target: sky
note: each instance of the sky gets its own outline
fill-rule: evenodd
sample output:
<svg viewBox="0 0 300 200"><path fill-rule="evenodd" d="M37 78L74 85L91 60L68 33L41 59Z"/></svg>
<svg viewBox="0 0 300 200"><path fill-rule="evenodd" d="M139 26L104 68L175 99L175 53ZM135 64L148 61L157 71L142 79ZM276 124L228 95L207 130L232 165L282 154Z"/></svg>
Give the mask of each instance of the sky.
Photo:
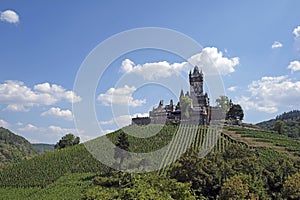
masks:
<svg viewBox="0 0 300 200"><path fill-rule="evenodd" d="M188 81L188 72L196 64L204 71L205 81L210 79L209 68L217 68L224 92L233 102L241 105L245 114L244 122L255 123L273 118L277 115L300 107L300 2L296 0L281 1L277 0L215 1L162 1L87 1L40 1L0 0L0 125L11 130L34 143L55 143L64 135L70 132L81 136L81 140L84 141L128 125L132 116L145 116L162 98L167 105L170 99L177 102L180 89L189 90L184 84L172 89L160 84L160 80L172 79L175 86L178 79ZM101 128L101 132L86 134L75 125L74 105L84 102L85 97L73 90L81 68L95 49L117 34L134 29L141 29L146 27L154 27L176 31L192 39L202 47L201 51L190 54L188 59L169 51L149 48L131 51L120 55L107 66L98 81L93 96L93 105L98 124ZM120 49L120 45L116 45L106 52L98 55L99 62ZM209 95L214 92L208 89L213 87L208 80L205 89ZM134 86L135 80L143 80L148 84ZM174 46L183 47L180 42L174 41ZM210 100L211 105L216 104L213 96ZM156 39L150 35L142 39ZM128 46L135 40L128 40Z"/></svg>

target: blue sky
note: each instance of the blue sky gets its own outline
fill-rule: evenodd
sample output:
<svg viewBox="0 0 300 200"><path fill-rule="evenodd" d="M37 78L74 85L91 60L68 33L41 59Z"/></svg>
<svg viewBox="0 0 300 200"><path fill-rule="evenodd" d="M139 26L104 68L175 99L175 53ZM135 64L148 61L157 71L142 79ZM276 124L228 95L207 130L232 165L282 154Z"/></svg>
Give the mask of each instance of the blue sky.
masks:
<svg viewBox="0 0 300 200"><path fill-rule="evenodd" d="M113 35L133 28L154 27L168 28L182 33L190 37L203 46L203 51L210 56L221 74L226 94L236 103L241 104L245 112L245 122L254 123L272 118L285 111L299 109L300 89L300 22L299 1L190 1L186 2L162 1L61 1L17 1L1 0L0 5L0 65L1 69L0 84L0 125L8 128L34 142L56 143L64 134L71 132L77 134L72 115L72 100L79 103L83 98L72 91L77 72L84 60L97 45ZM151 72L160 69L164 75L171 69L179 70L181 75L187 78L187 72L182 64L186 61L179 56L160 50L146 49L122 55L111 63L99 83L95 95L96 115L103 130L101 134L106 133L130 122L130 116L137 114L144 115L162 98L167 102L172 98L175 102L177 94L156 84L137 88L133 85L117 85L119 79L126 74L134 74L145 79L151 79ZM117 94L121 93L119 99L127 100L128 113L115 115L110 106L110 95L113 91ZM115 101L116 106L123 106L122 101ZM82 140L90 139L89 135L83 135ZM179 64L182 68L173 68Z"/></svg>

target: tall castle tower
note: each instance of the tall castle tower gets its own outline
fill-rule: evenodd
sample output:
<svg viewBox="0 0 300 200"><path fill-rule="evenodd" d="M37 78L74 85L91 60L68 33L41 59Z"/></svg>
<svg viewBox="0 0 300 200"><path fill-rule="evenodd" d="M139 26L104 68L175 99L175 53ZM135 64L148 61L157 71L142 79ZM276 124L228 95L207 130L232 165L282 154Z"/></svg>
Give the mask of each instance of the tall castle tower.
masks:
<svg viewBox="0 0 300 200"><path fill-rule="evenodd" d="M207 107L209 104L209 100L206 92L204 95L203 90L203 76L202 69L200 72L198 66L195 66L192 73L191 70L189 74L190 90L190 96L192 99L192 105L194 108Z"/></svg>
<svg viewBox="0 0 300 200"><path fill-rule="evenodd" d="M203 95L203 75L202 70L200 73L198 66L195 66L192 74L191 70L189 74L190 89L190 93L191 95L200 96L202 93Z"/></svg>

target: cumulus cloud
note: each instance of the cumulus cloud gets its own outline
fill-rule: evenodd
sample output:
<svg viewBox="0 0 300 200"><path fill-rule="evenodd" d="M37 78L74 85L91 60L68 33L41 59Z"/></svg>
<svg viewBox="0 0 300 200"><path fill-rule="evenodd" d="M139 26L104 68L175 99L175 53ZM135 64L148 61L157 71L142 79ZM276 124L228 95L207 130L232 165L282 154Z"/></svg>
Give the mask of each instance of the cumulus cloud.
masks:
<svg viewBox="0 0 300 200"><path fill-rule="evenodd" d="M124 127L131 124L131 119L134 117L147 117L149 116L148 113L136 113L132 115L123 115L119 116L107 121L100 121L99 124L102 125L111 125L115 123L120 127Z"/></svg>
<svg viewBox="0 0 300 200"><path fill-rule="evenodd" d="M2 119L0 119L0 127L8 128L10 125L8 122Z"/></svg>
<svg viewBox="0 0 300 200"><path fill-rule="evenodd" d="M70 121L73 120L73 116L71 111L69 110L62 110L61 108L57 107L53 107L49 109L49 110L42 113L41 116L50 116L52 117L65 119Z"/></svg>
<svg viewBox="0 0 300 200"><path fill-rule="evenodd" d="M279 48L283 46L282 43L278 42L279 41L274 41L274 42L271 47L272 49Z"/></svg>
<svg viewBox="0 0 300 200"><path fill-rule="evenodd" d="M23 133L40 134L47 134L48 136L52 135L51 136L58 138L68 133L71 133L75 135L78 133L78 130L74 128L64 128L59 126L51 125L47 127L39 127L32 124L26 124L25 126L18 128L18 132L19 131ZM79 134L83 132L79 130Z"/></svg>
<svg viewBox="0 0 300 200"><path fill-rule="evenodd" d="M7 11L0 12L0 20L4 22L13 23L14 23L14 24L19 22L19 16L15 11L9 10L5 10Z"/></svg>
<svg viewBox="0 0 300 200"><path fill-rule="evenodd" d="M189 68L187 63L186 62L180 63L176 63L170 64L169 62L165 61L159 62L147 63L140 65L141 64L136 65L132 60L126 59L122 62L121 68L121 72L122 71L125 73L134 73L138 75L143 77L146 80L156 80L156 79L169 77L183 70L183 69L187 70Z"/></svg>
<svg viewBox="0 0 300 200"><path fill-rule="evenodd" d="M248 86L248 91L250 92L250 96L243 96L238 99L238 103L240 103L246 110L253 109L264 112L269 113L274 113L278 111L279 107L283 107L285 106L291 108L289 109L295 108L299 108L300 104L299 102L300 96L300 81L296 81L294 82L286 76L280 76L276 77L262 77L260 80L254 81Z"/></svg>
<svg viewBox="0 0 300 200"><path fill-rule="evenodd" d="M227 90L231 92L235 92L237 90L237 86L232 86L227 89Z"/></svg>
<svg viewBox="0 0 300 200"><path fill-rule="evenodd" d="M297 26L295 29L294 27L293 34L295 38L299 38L300 36L300 26Z"/></svg>
<svg viewBox="0 0 300 200"><path fill-rule="evenodd" d="M22 82L9 80L0 85L0 104L7 104L6 110L17 111L28 111L30 107L34 106L45 105L52 105L58 102L63 100L69 102L77 102L82 99L72 91L68 91L61 86L54 84L44 83L35 85L32 90Z"/></svg>
<svg viewBox="0 0 300 200"><path fill-rule="evenodd" d="M18 129L19 131L24 132L39 131L44 131L44 129L39 128L36 126L31 124L27 124L27 125L23 127Z"/></svg>
<svg viewBox="0 0 300 200"><path fill-rule="evenodd" d="M206 47L198 54L192 56L189 60L190 64L196 65L203 69L209 73L215 74L215 71L217 71L222 75L226 75L234 72L235 71L235 67L239 64L239 58L237 57L229 58L222 55L224 54L215 47Z"/></svg>
<svg viewBox="0 0 300 200"><path fill-rule="evenodd" d="M156 80L156 79L169 77L177 74L180 72L186 72L194 66L197 65L205 71L209 73L215 73L217 70L220 74L225 75L231 73L235 71L234 67L239 64L239 58L237 57L229 58L222 55L224 54L215 47L205 47L201 52L190 57L187 62L175 63L170 63L166 61L157 62L141 64L136 64L132 61L128 59L124 60L121 65L121 71L125 73L133 73L143 77L144 79L149 80Z"/></svg>
<svg viewBox="0 0 300 200"><path fill-rule="evenodd" d="M287 68L291 70L291 72L299 71L300 69L300 62L298 61L294 61L290 62L290 63Z"/></svg>
<svg viewBox="0 0 300 200"><path fill-rule="evenodd" d="M132 95L136 90L137 89L133 86L131 87L127 85L123 86L125 87L117 88L111 88L103 94L99 94L97 98L97 100L101 102L103 106L108 106L112 104L123 105L127 105L133 107L141 106L142 105L146 103L146 100L144 99L134 99L132 96Z"/></svg>

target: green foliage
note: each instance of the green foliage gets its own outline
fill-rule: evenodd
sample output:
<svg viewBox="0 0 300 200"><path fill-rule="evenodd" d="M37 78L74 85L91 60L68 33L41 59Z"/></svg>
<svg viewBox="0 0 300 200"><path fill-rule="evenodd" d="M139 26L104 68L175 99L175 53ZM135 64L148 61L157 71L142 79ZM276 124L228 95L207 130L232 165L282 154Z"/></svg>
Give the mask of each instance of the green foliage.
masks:
<svg viewBox="0 0 300 200"><path fill-rule="evenodd" d="M296 173L292 176L287 179L284 184L283 189L283 197L289 199L300 199L300 172Z"/></svg>
<svg viewBox="0 0 300 200"><path fill-rule="evenodd" d="M41 200L39 199L48 200L58 199L71 200L82 199L84 192L93 184L90 177L94 174L87 173L83 173L79 174L75 173L73 174L67 174L61 177L56 181L45 188L36 187L24 188L0 188L0 192L1 194L0 199L11 200L19 199L26 200Z"/></svg>
<svg viewBox="0 0 300 200"><path fill-rule="evenodd" d="M277 118L266 121L258 123L257 125L265 129L272 129L276 131L275 133L283 134L293 138L299 138L300 136L300 111L298 110L294 110L289 112L285 112L282 114L275 117Z"/></svg>
<svg viewBox="0 0 300 200"><path fill-rule="evenodd" d="M291 110L293 111L285 112L283 114L276 116L276 118L274 119L279 120L296 120L300 118L300 110Z"/></svg>
<svg viewBox="0 0 300 200"><path fill-rule="evenodd" d="M243 183L243 182L242 178L238 175L236 175L226 180L222 187L221 194L221 199L227 200L244 199L249 195L249 190L247 185Z"/></svg>
<svg viewBox="0 0 300 200"><path fill-rule="evenodd" d="M124 159L126 159L130 158L129 149L129 143L127 135L123 132L122 131L118 137L118 142L116 144L114 156L115 159L120 159L119 165L119 169L121 169L124 161Z"/></svg>
<svg viewBox="0 0 300 200"><path fill-rule="evenodd" d="M189 112L190 112L191 105L192 101L188 96L181 96L180 98L180 102L181 114L183 118L188 119L190 116Z"/></svg>
<svg viewBox="0 0 300 200"><path fill-rule="evenodd" d="M227 111L226 119L229 120L242 121L244 117L244 115L242 107L238 104L232 104L228 112Z"/></svg>
<svg viewBox="0 0 300 200"><path fill-rule="evenodd" d="M36 155L36 153L32 145L24 138L13 133L7 129L0 127L0 163L5 164L13 162L17 162L23 160L23 159L27 159L35 155Z"/></svg>
<svg viewBox="0 0 300 200"><path fill-rule="evenodd" d="M95 187L93 187L87 191L84 198L89 200L94 199L124 199L129 200L138 199L142 200L153 199L159 199L163 200L168 199L183 199L181 200L190 199L195 199L190 190L190 185L178 182L176 180L165 177L158 176L154 174L149 174L133 175L121 173L117 173L121 183L122 182L126 182L128 184L123 184L119 187L114 186L108 188L104 182ZM115 179L115 176L110 176L104 181L107 182L107 179ZM105 180L101 178L97 180ZM125 178L128 181L124 181Z"/></svg>
<svg viewBox="0 0 300 200"><path fill-rule="evenodd" d="M72 147L59 150L58 151L48 152L39 156L37 156L29 160L25 160L15 164L7 167L0 172L0 187L45 187L52 183L60 177L68 173L81 173L102 171L103 172L107 171L107 167L92 157L92 155L87 151L83 145L77 145Z"/></svg>
<svg viewBox="0 0 300 200"><path fill-rule="evenodd" d="M61 149L67 147L76 145L80 143L80 139L79 137L75 137L73 134L69 133L70 134L67 134L60 139L55 145L55 149Z"/></svg>
<svg viewBox="0 0 300 200"><path fill-rule="evenodd" d="M283 134L285 125L285 122L280 120L279 120L275 122L274 126L274 130L277 131L278 134Z"/></svg>
<svg viewBox="0 0 300 200"><path fill-rule="evenodd" d="M258 148L252 149L240 142L234 140L223 134L219 138L214 129L186 125L181 128L182 134L178 140L170 146L171 153L178 156L187 143L186 140L194 140L189 151L182 155L178 161L162 170L160 174L153 173L147 174L132 174L117 172L108 168L93 158L82 144L46 153L28 160L7 167L0 171L0 192L4 199L129 199L217 199L221 196L229 196L236 193L228 193L229 185L236 179L241 187L237 187L238 192L242 188L241 195L247 199L255 198L264 199L278 199L283 198L282 194L291 195L295 190L290 189L295 181L288 181L292 175L299 171L299 166L293 160L271 148ZM113 142L132 152L147 152L156 150L168 144L178 133L178 126L170 125L150 125L148 126L130 126L106 136ZM299 146L298 141L282 135L272 134L266 131L260 131L235 127L227 127L227 129L236 131L245 136L250 136L256 139L271 141L279 145L286 145L286 149L292 149L296 151ZM215 146L207 156L203 158L199 156L200 149L218 138L219 140ZM154 132L158 133L153 136L141 138L123 134L129 130L136 136L140 134L147 136ZM167 153L164 162L173 161L173 157ZM210 135L210 140L202 139ZM197 134L191 137L195 130ZM248 193L242 193L247 189Z"/></svg>
<svg viewBox="0 0 300 200"><path fill-rule="evenodd" d="M216 99L217 106L221 108L222 108L223 111L227 113L229 111L231 102L228 97L223 95Z"/></svg>

